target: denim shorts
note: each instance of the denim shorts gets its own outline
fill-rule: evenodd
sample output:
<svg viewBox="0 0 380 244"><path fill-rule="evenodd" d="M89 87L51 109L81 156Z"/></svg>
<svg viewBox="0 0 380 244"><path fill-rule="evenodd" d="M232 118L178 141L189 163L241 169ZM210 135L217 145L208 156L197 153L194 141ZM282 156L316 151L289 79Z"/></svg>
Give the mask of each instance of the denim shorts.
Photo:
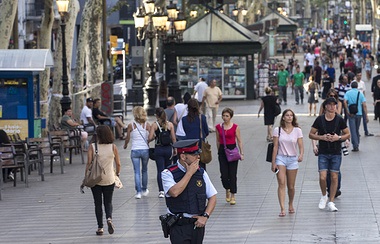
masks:
<svg viewBox="0 0 380 244"><path fill-rule="evenodd" d="M318 157L318 170L321 171L326 171L328 170L332 172L339 172L340 170L341 163L342 157L341 155L323 154L319 154Z"/></svg>
<svg viewBox="0 0 380 244"><path fill-rule="evenodd" d="M281 165L286 167L286 169L290 170L294 170L299 168L298 160L297 156L293 156L277 155L276 158L276 165Z"/></svg>

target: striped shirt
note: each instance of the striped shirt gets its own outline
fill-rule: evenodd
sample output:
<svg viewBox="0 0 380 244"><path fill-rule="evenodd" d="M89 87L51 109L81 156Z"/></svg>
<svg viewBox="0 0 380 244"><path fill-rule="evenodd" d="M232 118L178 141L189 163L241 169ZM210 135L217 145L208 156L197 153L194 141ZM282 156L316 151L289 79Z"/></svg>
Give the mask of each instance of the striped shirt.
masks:
<svg viewBox="0 0 380 244"><path fill-rule="evenodd" d="M335 87L336 92L337 90L339 100L342 102L344 101L344 97L345 93L351 89L351 86L349 84L345 85L341 84L337 84L339 85Z"/></svg>

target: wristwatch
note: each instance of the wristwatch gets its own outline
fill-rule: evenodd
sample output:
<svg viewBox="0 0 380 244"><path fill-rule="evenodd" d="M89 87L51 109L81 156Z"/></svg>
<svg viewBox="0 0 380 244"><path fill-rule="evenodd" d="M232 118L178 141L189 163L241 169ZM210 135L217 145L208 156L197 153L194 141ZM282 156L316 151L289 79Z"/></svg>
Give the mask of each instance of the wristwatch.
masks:
<svg viewBox="0 0 380 244"><path fill-rule="evenodd" d="M342 139L342 136L339 136L339 141L343 140Z"/></svg>
<svg viewBox="0 0 380 244"><path fill-rule="evenodd" d="M205 212L201 215L204 217L209 218L211 216L206 212Z"/></svg>

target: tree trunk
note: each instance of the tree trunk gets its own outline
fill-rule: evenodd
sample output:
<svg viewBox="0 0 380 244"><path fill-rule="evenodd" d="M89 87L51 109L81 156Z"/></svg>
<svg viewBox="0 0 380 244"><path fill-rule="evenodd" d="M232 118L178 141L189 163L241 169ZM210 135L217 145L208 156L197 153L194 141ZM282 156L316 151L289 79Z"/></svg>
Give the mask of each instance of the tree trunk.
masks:
<svg viewBox="0 0 380 244"><path fill-rule="evenodd" d="M44 12L41 23L40 36L39 48L44 49L51 49L51 42L52 28L54 21L53 0L44 0ZM40 72L40 105L41 117L47 119L46 124L49 124L49 97L51 93L49 90L50 68L46 68L44 71ZM49 129L48 127L42 130L42 136L46 136Z"/></svg>
<svg viewBox="0 0 380 244"><path fill-rule="evenodd" d="M94 0L90 2L91 6L91 13L88 32L87 37L89 46L88 47L88 52L86 52L86 79L87 85L92 87L91 97L96 98L100 98L100 85L102 81L103 73L103 62L107 62L106 56L104 60L102 58L101 32L102 28L102 0Z"/></svg>
<svg viewBox="0 0 380 244"><path fill-rule="evenodd" d="M12 34L13 23L14 23L16 13L18 6L18 1L10 0L3 0L1 4L0 5L0 49L8 49L10 37Z"/></svg>
<svg viewBox="0 0 380 244"><path fill-rule="evenodd" d="M73 88L73 115L79 116L84 103L84 96L83 89L85 73L85 57L88 52L88 43L87 36L89 28L91 13L91 5L90 1L86 1L82 14L82 17L80 25L80 30L78 38L76 59L76 63L75 78Z"/></svg>
<svg viewBox="0 0 380 244"><path fill-rule="evenodd" d="M53 80L51 104L49 116L49 128L53 128L53 125L58 126L62 115L60 101L62 97L62 39L62 35L61 31L59 31L57 48L54 55L55 64L55 68ZM68 61L67 68L67 72L69 80L70 81L71 62L73 42L73 37L75 22L77 15L79 11L79 4L77 0L73 1L70 1L69 10L65 17L66 31L65 30L66 44L66 56Z"/></svg>

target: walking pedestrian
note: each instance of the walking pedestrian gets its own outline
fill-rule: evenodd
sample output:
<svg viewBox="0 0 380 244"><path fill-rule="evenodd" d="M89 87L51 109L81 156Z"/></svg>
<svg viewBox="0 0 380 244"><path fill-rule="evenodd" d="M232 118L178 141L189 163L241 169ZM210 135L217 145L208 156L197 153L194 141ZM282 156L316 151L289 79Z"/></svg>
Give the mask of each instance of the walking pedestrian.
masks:
<svg viewBox="0 0 380 244"><path fill-rule="evenodd" d="M187 108L187 104L191 97L190 93L186 92L183 96L183 102L181 103L177 103L175 106L175 111L173 117L174 125L176 126L175 128L175 132L177 140L181 140L185 139L186 135L183 128L182 123L182 118L187 115L188 111Z"/></svg>
<svg viewBox="0 0 380 244"><path fill-rule="evenodd" d="M203 96L204 92L208 86L204 78L202 77L200 77L198 83L195 85L194 90L193 97L197 97L196 98L198 102L200 108L202 104ZM205 107L202 107L202 113L205 114Z"/></svg>
<svg viewBox="0 0 380 244"><path fill-rule="evenodd" d="M230 162L227 159L225 152L225 147L229 149L234 149L238 145L241 160L244 160L244 153L240 130L239 126L231 121L234 114L233 110L229 108L225 108L222 112L223 123L216 125L216 144L218 151L218 157L220 169L222 185L226 191L226 201L230 203L231 206L236 204L235 194L237 193L237 178L238 160Z"/></svg>
<svg viewBox="0 0 380 244"><path fill-rule="evenodd" d="M210 133L215 131L215 124L216 116L218 111L219 105L222 99L222 93L219 87L216 86L216 79L212 80L209 87L204 91L202 103L202 108L205 107L207 122L209 129Z"/></svg>
<svg viewBox="0 0 380 244"><path fill-rule="evenodd" d="M85 172L87 172L94 159L95 153L97 153L98 163L103 167L102 179L98 184L91 188L95 206L95 211L98 227L96 234L99 235L103 235L103 216L102 203L103 201L108 228L109 235L114 233L114 225L112 221L112 201L115 184L115 176L119 176L120 174L121 167L119 155L117 147L114 143L114 137L112 132L108 126L103 125L99 125L96 129L95 141L89 148L87 156L88 159ZM116 170L114 166L114 162L116 166Z"/></svg>
<svg viewBox="0 0 380 244"><path fill-rule="evenodd" d="M361 79L362 77L361 71L356 74L356 78L355 80L358 84L358 89L365 97L366 93L366 87L365 82ZM363 119L363 127L365 136L374 136L374 134L370 133L368 130L367 121L366 123L365 119L367 116L364 110L363 111L362 117Z"/></svg>
<svg viewBox="0 0 380 244"><path fill-rule="evenodd" d="M285 105L287 104L287 87L289 80L289 75L288 71L284 69L284 65L282 64L280 64L279 69L280 69L277 74L279 91L279 96L280 104L281 104L283 100Z"/></svg>
<svg viewBox="0 0 380 244"><path fill-rule="evenodd" d="M135 188L136 192L135 197L137 199L141 199L141 196L146 196L150 193L147 187L148 183L148 172L149 150L148 138L150 129L150 125L147 121L147 114L144 108L140 106L133 107L133 112L134 120L128 125L127 129L127 133L123 149L126 149L130 140L132 142L131 151L130 155L134 170ZM141 167L141 173L140 170L140 165Z"/></svg>
<svg viewBox="0 0 380 244"><path fill-rule="evenodd" d="M363 114L365 114L365 122L368 123L368 113L366 103L366 99L362 93L358 89L358 83L354 80L351 84L352 89L345 94L344 99L344 106L348 114L348 118L351 136L351 142L353 146L352 152L356 152L359 151L360 137L359 132L360 124ZM350 105L355 105L356 103L357 111L350 110Z"/></svg>
<svg viewBox="0 0 380 244"><path fill-rule="evenodd" d="M200 114L198 102L196 99L190 99L188 103L188 114L182 118L182 123L184 130L186 134L186 139L198 139L199 141L198 145L201 149L202 148L202 144L205 140L209 133L205 115L201 114ZM199 163L202 168L206 169L206 164L200 161ZM201 137L201 132L202 134L202 140Z"/></svg>
<svg viewBox="0 0 380 244"><path fill-rule="evenodd" d="M158 198L164 198L164 191L161 178L161 172L170 165L172 164L172 158L173 152L172 143L176 142L176 140L173 123L167 121L166 114L163 108L160 107L155 109L156 122L151 124L149 135L148 142L155 140L155 151L154 151L157 170L157 180L159 191Z"/></svg>
<svg viewBox="0 0 380 244"><path fill-rule="evenodd" d="M312 110L312 108L314 112L314 116L316 116L316 103L318 103L318 94L319 86L317 82L315 82L314 77L315 76L310 76L311 80L308 86L309 98L308 96L309 110L309 116L311 116Z"/></svg>
<svg viewBox="0 0 380 244"><path fill-rule="evenodd" d="M295 95L296 105L298 105L300 100L301 100L301 104L303 104L304 94L303 82L305 77L303 73L300 72L300 68L298 65L296 68L296 72L293 76L293 82L295 90Z"/></svg>
<svg viewBox="0 0 380 244"><path fill-rule="evenodd" d="M340 169L342 157L341 152L341 142L342 142L350 138L350 133L344 119L336 113L337 101L335 98L330 97L324 101L325 113L322 115L317 117L313 124L309 134L310 139L319 141L319 147L313 152L319 155L318 156L319 183L322 195L318 207L321 209L325 209L328 200L327 191L327 184L326 179L328 170L330 172L331 182L328 207L330 211L338 211L334 203L335 196L337 191L338 183L338 176Z"/></svg>
<svg viewBox="0 0 380 244"><path fill-rule="evenodd" d="M267 142L272 142L273 140L272 132L273 128L274 121L276 116L275 115L275 107L277 103L278 105L278 99L277 97L273 95L273 91L270 87L266 87L265 90L266 96L261 98L261 102L260 107L258 113L258 118L260 117L260 113L263 108L264 110L264 123L267 127Z"/></svg>
<svg viewBox="0 0 380 244"><path fill-rule="evenodd" d="M303 141L303 136L302 131L299 126L294 112L290 109L286 109L282 114L280 126L274 129L273 136L273 144L274 144L271 170L277 174L278 188L277 192L281 211L280 210L279 217L283 217L286 216L285 205L285 188L288 187L289 208L288 211L290 215L296 212L293 205L295 193L295 183L297 172L299 167L299 163L303 161L304 150ZM299 151L297 154L297 146Z"/></svg>

